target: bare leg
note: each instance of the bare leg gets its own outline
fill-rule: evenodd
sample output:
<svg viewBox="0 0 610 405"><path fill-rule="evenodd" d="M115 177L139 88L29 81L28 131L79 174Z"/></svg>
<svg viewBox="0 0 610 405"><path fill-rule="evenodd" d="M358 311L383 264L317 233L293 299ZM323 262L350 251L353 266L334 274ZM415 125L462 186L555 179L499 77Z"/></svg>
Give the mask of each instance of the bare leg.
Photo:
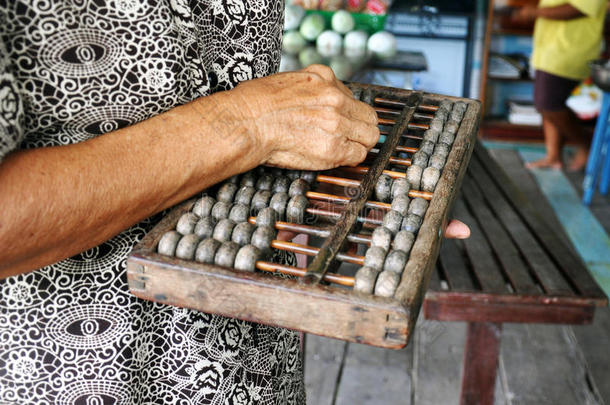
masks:
<svg viewBox="0 0 610 405"><path fill-rule="evenodd" d="M555 112L542 111L543 121L543 130L547 156L537 161L531 162L526 164L526 168L543 168L562 169L562 164L561 152L563 144L563 141L559 125L555 118Z"/></svg>
<svg viewBox="0 0 610 405"><path fill-rule="evenodd" d="M570 140L576 144L576 151L568 167L568 170L575 171L583 169L587 161L591 138L586 134L584 129L573 112L567 108L560 110L547 113L556 124L560 131L562 139Z"/></svg>

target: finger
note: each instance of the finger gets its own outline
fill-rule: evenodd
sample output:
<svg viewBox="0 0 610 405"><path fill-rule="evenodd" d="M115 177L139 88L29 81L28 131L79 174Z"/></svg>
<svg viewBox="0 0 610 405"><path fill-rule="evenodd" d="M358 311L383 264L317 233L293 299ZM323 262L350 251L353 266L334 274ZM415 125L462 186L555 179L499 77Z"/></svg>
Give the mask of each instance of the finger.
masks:
<svg viewBox="0 0 610 405"><path fill-rule="evenodd" d="M344 157L343 162L338 162L338 165L351 166L355 166L362 162L366 158L367 154L367 149L362 144L348 141L346 146L344 149Z"/></svg>
<svg viewBox="0 0 610 405"><path fill-rule="evenodd" d="M458 220L451 220L448 225L446 229L444 234L445 238L454 239L467 239L470 235L470 229L467 225L462 222Z"/></svg>
<svg viewBox="0 0 610 405"><path fill-rule="evenodd" d="M343 109L346 113L347 116L353 119L359 120L369 124L376 125L378 124L378 118L377 114L373 108L369 105L363 102L356 100L352 98L344 103Z"/></svg>
<svg viewBox="0 0 610 405"><path fill-rule="evenodd" d="M304 70L318 75L328 82L333 84L337 81L333 71L328 67L323 65L315 64L307 67Z"/></svg>
<svg viewBox="0 0 610 405"><path fill-rule="evenodd" d="M337 87L345 94L350 98L352 99L354 98L353 93L343 82L338 79L336 79L335 82Z"/></svg>
<svg viewBox="0 0 610 405"><path fill-rule="evenodd" d="M362 121L342 117L340 121L340 127L343 135L347 137L350 141L359 143L364 146L367 150L375 146L379 140L380 134L379 128L375 125L369 124Z"/></svg>

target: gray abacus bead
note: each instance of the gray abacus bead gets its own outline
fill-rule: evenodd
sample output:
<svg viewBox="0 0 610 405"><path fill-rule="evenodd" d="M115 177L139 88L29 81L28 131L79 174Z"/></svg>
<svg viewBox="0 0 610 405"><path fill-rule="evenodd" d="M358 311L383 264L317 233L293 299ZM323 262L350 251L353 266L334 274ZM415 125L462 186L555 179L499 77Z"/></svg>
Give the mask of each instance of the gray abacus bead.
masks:
<svg viewBox="0 0 610 405"><path fill-rule="evenodd" d="M271 243L274 239L276 235L275 229L270 227L257 227L255 231L253 232L250 243L258 248L262 253L270 252L271 248Z"/></svg>
<svg viewBox="0 0 610 405"><path fill-rule="evenodd" d="M235 258L240 248L240 247L237 243L230 241L225 241L219 247L214 258L214 264L225 267L233 267L235 260Z"/></svg>
<svg viewBox="0 0 610 405"><path fill-rule="evenodd" d="M368 294L372 294L375 284L376 279L379 273L379 271L369 267L361 267L355 275L354 287L353 288L355 292L365 293Z"/></svg>
<svg viewBox="0 0 610 405"><path fill-rule="evenodd" d="M180 217L178 221L176 226L176 230L183 235L189 234L193 233L195 227L199 219L199 217L195 213L191 212L187 212Z"/></svg>
<svg viewBox="0 0 610 405"><path fill-rule="evenodd" d="M391 198L391 194L393 179L387 175L383 174L379 177L375 187L375 194L377 201L384 202L389 202Z"/></svg>
<svg viewBox="0 0 610 405"><path fill-rule="evenodd" d="M429 157L429 155L425 152L421 150L418 150L417 152L413 154L411 164L414 165L421 166L422 168L427 166Z"/></svg>
<svg viewBox="0 0 610 405"><path fill-rule="evenodd" d="M423 135L423 141L429 141L435 143L436 143L437 140L440 134L440 132L432 129L429 129L425 131Z"/></svg>
<svg viewBox="0 0 610 405"><path fill-rule="evenodd" d="M258 179L255 187L259 190L266 190L270 191L272 188L273 184L275 180L274 176L269 173L263 173Z"/></svg>
<svg viewBox="0 0 610 405"><path fill-rule="evenodd" d="M421 226L422 221L422 217L419 216L414 214L409 214L404 218L401 229L416 234Z"/></svg>
<svg viewBox="0 0 610 405"><path fill-rule="evenodd" d="M270 191L266 190L258 190L253 197L251 202L251 206L253 214L257 214L260 210L268 206L271 195Z"/></svg>
<svg viewBox="0 0 610 405"><path fill-rule="evenodd" d="M391 250L387 256L384 265L384 271L390 271L398 274L402 274L408 258L407 254L403 251L399 250Z"/></svg>
<svg viewBox="0 0 610 405"><path fill-rule="evenodd" d="M217 193L217 200L219 201L223 201L228 203L232 203L236 192L237 192L238 188L239 187L235 184L231 183L224 183L219 189Z"/></svg>
<svg viewBox="0 0 610 405"><path fill-rule="evenodd" d="M253 197L257 190L253 187L251 186L242 186L237 192L235 196L235 203L240 204L248 205L249 206Z"/></svg>
<svg viewBox="0 0 610 405"><path fill-rule="evenodd" d="M254 272L256 268L256 262L261 259L262 255L260 250L256 247L252 245L247 245L240 248L235 257L234 265L234 269L251 272Z"/></svg>
<svg viewBox="0 0 610 405"><path fill-rule="evenodd" d="M389 210L384 216L383 222L383 226L390 230L392 234L396 234L400 229L403 217L399 212L393 210Z"/></svg>
<svg viewBox="0 0 610 405"><path fill-rule="evenodd" d="M419 198L416 198L412 199L409 207L408 214L414 214L423 218L424 217L426 212L429 205L429 203L426 199L418 197Z"/></svg>
<svg viewBox="0 0 610 405"><path fill-rule="evenodd" d="M429 129L436 130L434 131L442 132L444 125L444 121L440 119L435 118L430 122L429 127Z"/></svg>
<svg viewBox="0 0 610 405"><path fill-rule="evenodd" d="M430 157L429 162L429 167L433 167L437 169L442 170L445 164L446 158L447 157L441 154L434 154Z"/></svg>
<svg viewBox="0 0 610 405"><path fill-rule="evenodd" d="M317 173L313 171L302 171L301 174L301 178L303 178L306 182L310 184L310 185L314 183L317 177Z"/></svg>
<svg viewBox="0 0 610 405"><path fill-rule="evenodd" d="M232 241L237 243L242 246L250 243L252 235L255 229L255 226L248 222L241 222L234 227L231 237Z"/></svg>
<svg viewBox="0 0 610 405"><path fill-rule="evenodd" d="M239 184L240 177L239 173L238 175L235 175L227 179L225 182L231 183L237 185Z"/></svg>
<svg viewBox="0 0 610 405"><path fill-rule="evenodd" d="M428 155L431 155L433 152L435 146L435 142L431 141L423 140L420 145L418 149L424 152Z"/></svg>
<svg viewBox="0 0 610 405"><path fill-rule="evenodd" d="M213 238L217 240L222 242L231 240L231 236L234 228L236 224L233 220L226 218L220 220L215 226L213 234Z"/></svg>
<svg viewBox="0 0 610 405"><path fill-rule="evenodd" d="M299 178L292 181L289 188L288 193L290 197L293 197L297 195L305 195L306 192L309 191L310 186L308 182L301 178Z"/></svg>
<svg viewBox="0 0 610 405"><path fill-rule="evenodd" d="M452 145L455 138L455 135L447 131L444 131L441 135L439 139L439 143L443 143L450 146L451 145Z"/></svg>
<svg viewBox="0 0 610 405"><path fill-rule="evenodd" d="M398 212L403 216L406 216L408 212L408 209L410 201L408 195L404 194L403 195L399 195L395 197L394 198L391 205L391 209Z"/></svg>
<svg viewBox="0 0 610 405"><path fill-rule="evenodd" d="M199 238L204 239L212 236L216 225L216 220L210 216L207 216L200 219L197 223L194 229L194 232Z"/></svg>
<svg viewBox="0 0 610 405"><path fill-rule="evenodd" d="M280 176L276 177L271 190L274 194L279 193L284 193L288 192L290 186L291 180L286 176L281 175L283 176Z"/></svg>
<svg viewBox="0 0 610 405"><path fill-rule="evenodd" d="M434 118L437 118L441 120L446 121L448 117L449 113L447 110L443 109L439 109L434 115Z"/></svg>
<svg viewBox="0 0 610 405"><path fill-rule="evenodd" d="M200 239L197 235L193 233L193 234L184 235L180 240L177 245L175 253L176 257L187 260L192 260L194 257L196 249L200 240Z"/></svg>
<svg viewBox="0 0 610 405"><path fill-rule="evenodd" d="M423 170L421 166L417 165L410 165L406 172L406 177L410 184L413 189L418 190L419 190L420 186L421 177Z"/></svg>
<svg viewBox="0 0 610 405"><path fill-rule="evenodd" d="M267 168L264 166L258 166L254 169L253 169L257 175L257 177L259 177L264 174L267 173Z"/></svg>
<svg viewBox="0 0 610 405"><path fill-rule="evenodd" d="M214 263L215 254L222 243L212 238L207 238L200 242L196 250L195 255L195 260L202 263L207 263L209 264Z"/></svg>
<svg viewBox="0 0 610 405"><path fill-rule="evenodd" d="M195 203L191 211L200 217L204 217L209 216L214 205L216 201L213 197L209 196L203 196L195 202Z"/></svg>
<svg viewBox="0 0 610 405"><path fill-rule="evenodd" d="M423 191L433 192L440 177L440 170L436 168L432 167L427 167L423 172L422 176L421 185Z"/></svg>
<svg viewBox="0 0 610 405"><path fill-rule="evenodd" d="M405 178L396 178L395 180L394 178L391 188L391 199L393 202L393 199L400 195L404 195L408 193L410 189L410 185L407 179Z"/></svg>
<svg viewBox="0 0 610 405"><path fill-rule="evenodd" d="M445 111L449 112L451 111L453 106L453 102L447 99L443 99L439 104L439 109L445 110Z"/></svg>
<svg viewBox="0 0 610 405"><path fill-rule="evenodd" d="M269 207L273 208L277 213L277 217L279 221L285 218L286 208L289 200L289 196L285 191L280 193L275 193L271 198L269 203Z"/></svg>
<svg viewBox="0 0 610 405"><path fill-rule="evenodd" d="M292 179L290 180L296 180L294 179L300 178L301 172L297 170L288 170L286 174L288 178Z"/></svg>
<svg viewBox="0 0 610 405"><path fill-rule="evenodd" d="M258 212L256 219L256 224L258 227L267 226L275 229L275 222L276 224L278 214L272 207L267 207Z"/></svg>
<svg viewBox="0 0 610 405"><path fill-rule="evenodd" d="M220 201L213 206L211 213L211 216L218 221L218 220L226 218L228 218L232 205L232 204L226 202Z"/></svg>
<svg viewBox="0 0 610 405"><path fill-rule="evenodd" d="M250 212L250 208L249 205L241 204L235 204L231 209L228 218L238 223L243 222L248 220Z"/></svg>
<svg viewBox="0 0 610 405"><path fill-rule="evenodd" d="M269 171L274 177L284 176L284 169L276 167L271 167Z"/></svg>
<svg viewBox="0 0 610 405"><path fill-rule="evenodd" d="M385 259L386 254L386 250L379 246L372 246L367 249L364 260L364 267L370 267L379 271L382 270Z"/></svg>
<svg viewBox="0 0 610 405"><path fill-rule="evenodd" d="M161 238L158 244L157 249L157 253L169 256L174 256L177 245L182 236L179 232L173 230L165 233Z"/></svg>
<svg viewBox="0 0 610 405"><path fill-rule="evenodd" d="M306 209L308 205L308 201L306 197L302 195L298 195L291 198L287 204L286 213L286 217L288 222L297 223L299 224L304 222L305 215Z"/></svg>
<svg viewBox="0 0 610 405"><path fill-rule="evenodd" d="M459 122L452 120L451 120L446 124L445 128L445 132L448 132L453 134L454 135L456 134L459 128Z"/></svg>
<svg viewBox="0 0 610 405"><path fill-rule="evenodd" d="M377 280L375 284L374 295L385 297L392 297L395 292L400 280L400 275L396 273L387 271L384 271L378 274Z"/></svg>
<svg viewBox="0 0 610 405"><path fill-rule="evenodd" d="M455 110L459 110L463 112L463 113L467 110L468 104L462 101L458 101L454 104L453 109Z"/></svg>
<svg viewBox="0 0 610 405"><path fill-rule="evenodd" d="M372 232L371 237L371 246L375 246L382 247L384 250L389 251L392 240L393 235L392 231L387 228L383 226L379 226Z"/></svg>
<svg viewBox="0 0 610 405"><path fill-rule="evenodd" d="M463 118L464 114L462 111L453 109L449 117L450 121L461 122L462 118Z"/></svg>
<svg viewBox="0 0 610 405"><path fill-rule="evenodd" d="M435 154L441 155L445 157L445 159L448 155L450 151L450 147L447 145L443 143L438 143L435 148L434 153Z"/></svg>
<svg viewBox="0 0 610 405"><path fill-rule="evenodd" d="M412 248L415 238L414 233L404 230L402 230L396 234L392 243L392 247L393 249L402 251L408 254Z"/></svg>
<svg viewBox="0 0 610 405"><path fill-rule="evenodd" d="M240 181L240 185L243 187L244 186L254 187L256 185L257 177L254 171L250 171L243 174Z"/></svg>

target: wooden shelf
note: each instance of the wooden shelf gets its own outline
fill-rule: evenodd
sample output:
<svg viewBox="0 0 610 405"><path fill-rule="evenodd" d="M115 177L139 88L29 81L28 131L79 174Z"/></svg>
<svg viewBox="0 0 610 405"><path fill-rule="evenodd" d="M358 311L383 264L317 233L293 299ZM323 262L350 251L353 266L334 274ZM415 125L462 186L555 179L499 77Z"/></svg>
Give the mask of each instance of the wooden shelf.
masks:
<svg viewBox="0 0 610 405"><path fill-rule="evenodd" d="M516 140L521 141L539 141L544 139L544 138L541 126L537 126L513 124L504 119L498 118L484 119L481 126L481 131L483 138L488 139Z"/></svg>

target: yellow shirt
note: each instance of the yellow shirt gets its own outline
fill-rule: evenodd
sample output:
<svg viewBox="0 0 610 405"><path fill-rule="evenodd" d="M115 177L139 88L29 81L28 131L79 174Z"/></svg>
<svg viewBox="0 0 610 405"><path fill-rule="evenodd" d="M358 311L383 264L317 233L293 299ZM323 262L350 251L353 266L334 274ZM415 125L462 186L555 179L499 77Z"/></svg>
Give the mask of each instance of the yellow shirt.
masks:
<svg viewBox="0 0 610 405"><path fill-rule="evenodd" d="M535 23L532 65L537 69L559 76L576 80L580 80L589 76L588 62L598 58L601 48L601 41L607 0L541 0L538 7L552 7L568 3L583 13L583 17L570 20L553 20L542 18L538 18Z"/></svg>

